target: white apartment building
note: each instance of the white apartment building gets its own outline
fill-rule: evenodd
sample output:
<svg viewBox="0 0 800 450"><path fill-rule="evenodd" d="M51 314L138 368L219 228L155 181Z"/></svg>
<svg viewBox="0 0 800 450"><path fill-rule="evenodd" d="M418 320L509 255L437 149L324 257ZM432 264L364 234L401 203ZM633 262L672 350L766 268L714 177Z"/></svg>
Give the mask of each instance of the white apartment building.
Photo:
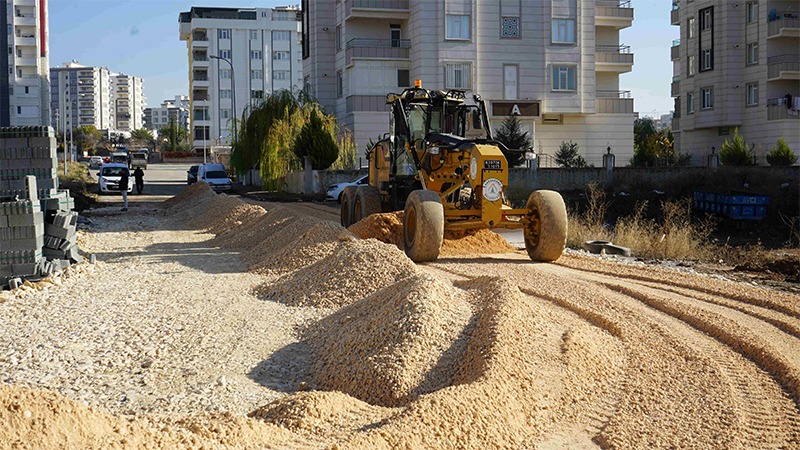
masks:
<svg viewBox="0 0 800 450"><path fill-rule="evenodd" d="M633 100L628 92L620 88L619 75L633 70L633 53L620 43L620 30L632 26L633 10L629 1L608 0L321 0L304 0L304 86L328 109L335 112L339 121L354 132L359 148L389 131L389 118L384 98L387 93L401 91L419 79L427 89L460 89L480 94L486 102L494 130L513 112L531 132L537 153L542 154L541 165L549 165L562 141L575 141L588 163L600 166L607 148L611 147L618 165L626 165L633 154Z"/></svg>
<svg viewBox="0 0 800 450"><path fill-rule="evenodd" d="M0 44L8 49L7 57L0 64L0 127L15 126L46 126L51 124L50 103L48 24L48 8L45 0L2 0L0 18L7 26L7 33L0 33Z"/></svg>
<svg viewBox="0 0 800 450"><path fill-rule="evenodd" d="M284 89L299 90L302 84L301 42L300 37L301 24L298 18L298 10L291 7L271 8L217 8L193 7L190 11L179 14L180 39L186 41L188 50L191 111L191 132L194 148L230 145L234 117L241 120L244 109L273 92Z"/></svg>
<svg viewBox="0 0 800 450"><path fill-rule="evenodd" d="M671 23L680 27L680 39L673 42L671 54L674 70L671 92L675 100L675 116L673 123L676 151L693 155L693 165L707 165L713 148L718 149L737 129L749 144L755 144L759 163L764 165L763 155L775 146L781 136L797 154L800 150L800 102L794 100L800 93L800 0L762 0L733 2L724 0L682 0L672 2Z"/></svg>
<svg viewBox="0 0 800 450"><path fill-rule="evenodd" d="M111 102L111 110L114 117L114 129L121 132L130 132L136 129L143 128L144 122L144 111L146 107L146 99L143 89L143 78L132 76L120 73L112 73L111 80L110 98Z"/></svg>
<svg viewBox="0 0 800 450"><path fill-rule="evenodd" d="M153 108L146 108L144 112L144 127L155 132L171 123L175 123L179 126L184 128L188 134L189 128L189 119L191 107L189 96L177 95L173 99L165 100L159 107Z"/></svg>
<svg viewBox="0 0 800 450"><path fill-rule="evenodd" d="M110 108L111 101L110 96L111 72L106 67L93 67L82 65L75 61L63 63L61 67L50 68L51 116L51 124L57 131L61 132L86 125L95 126L98 130L114 129L114 117Z"/></svg>

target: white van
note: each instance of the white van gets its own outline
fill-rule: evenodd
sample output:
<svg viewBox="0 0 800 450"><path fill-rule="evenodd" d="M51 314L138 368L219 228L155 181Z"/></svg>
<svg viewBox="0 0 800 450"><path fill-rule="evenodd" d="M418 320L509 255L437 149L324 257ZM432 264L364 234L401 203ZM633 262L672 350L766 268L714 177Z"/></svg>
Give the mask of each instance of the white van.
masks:
<svg viewBox="0 0 800 450"><path fill-rule="evenodd" d="M230 191L232 188L232 181L228 177L223 164L201 164L197 173L197 182L204 181L210 185L211 189L217 192Z"/></svg>

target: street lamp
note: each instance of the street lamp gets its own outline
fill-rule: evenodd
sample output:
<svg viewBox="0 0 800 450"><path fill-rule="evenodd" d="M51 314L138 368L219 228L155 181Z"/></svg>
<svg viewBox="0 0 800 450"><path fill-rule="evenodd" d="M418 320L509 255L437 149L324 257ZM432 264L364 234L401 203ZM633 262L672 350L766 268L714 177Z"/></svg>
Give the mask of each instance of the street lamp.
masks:
<svg viewBox="0 0 800 450"><path fill-rule="evenodd" d="M237 114L235 98L236 97L235 80L235 74L232 62L228 59L218 56L213 55L209 55L210 58L219 60L224 61L229 64L231 69L232 97L233 121L233 139L235 142L237 135L237 127L236 120Z"/></svg>

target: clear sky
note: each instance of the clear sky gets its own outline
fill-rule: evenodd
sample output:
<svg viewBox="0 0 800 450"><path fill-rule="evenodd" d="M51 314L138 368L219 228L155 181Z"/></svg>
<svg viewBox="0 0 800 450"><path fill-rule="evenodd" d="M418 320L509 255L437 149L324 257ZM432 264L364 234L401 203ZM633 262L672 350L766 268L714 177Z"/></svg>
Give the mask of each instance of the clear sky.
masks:
<svg viewBox="0 0 800 450"><path fill-rule="evenodd" d="M177 15L193 6L270 7L299 3L299 1L251 1L197 0L191 1L169 0L50 0L50 65L58 66L73 59L90 66L105 66L114 71L144 78L148 106L157 106L164 100L179 94L188 95L188 65L186 43L179 39ZM679 36L678 27L670 25L669 13L672 3L668 0L632 0L635 18L633 26L621 31L621 43L631 46L635 60L632 72L621 76L620 89L631 90L636 111L643 115L663 114L672 110L673 102L669 95L672 72L670 49L672 40Z"/></svg>

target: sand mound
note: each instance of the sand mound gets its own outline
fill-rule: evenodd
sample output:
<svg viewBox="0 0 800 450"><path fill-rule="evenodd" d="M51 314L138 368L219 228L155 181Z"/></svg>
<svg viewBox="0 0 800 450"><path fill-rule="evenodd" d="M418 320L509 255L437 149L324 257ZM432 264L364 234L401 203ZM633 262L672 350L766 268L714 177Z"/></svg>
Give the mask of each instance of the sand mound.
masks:
<svg viewBox="0 0 800 450"><path fill-rule="evenodd" d="M235 207L222 217L220 217L208 225L208 231L215 234L224 234L229 232L233 229L257 219L268 212L261 206L249 204L242 204Z"/></svg>
<svg viewBox="0 0 800 450"><path fill-rule="evenodd" d="M399 282L340 310L310 327L304 336L310 347L314 363L311 370L312 384L322 388L342 391L372 404L391 406L404 404L421 394L434 391L450 384L456 355L452 348L467 326L471 316L469 300L463 291L455 288L449 283L424 274Z"/></svg>
<svg viewBox="0 0 800 450"><path fill-rule="evenodd" d="M184 219L188 213L211 199L215 198L217 194L210 190L205 190L195 195L188 197L182 201L167 209L167 214L181 218L179 219Z"/></svg>
<svg viewBox="0 0 800 450"><path fill-rule="evenodd" d="M278 231L294 222L298 217L289 208L280 207L269 211L258 219L249 223L245 226L234 228L232 232L221 235L209 241L209 245L242 250L249 250L258 245L263 241L265 237L270 236Z"/></svg>
<svg viewBox="0 0 800 450"><path fill-rule="evenodd" d="M458 231L446 231L441 251L442 256L454 255L506 253L517 251L505 239L488 229L480 230ZM403 211L388 213L374 214L350 226L348 230L357 236L363 239L373 238L385 243L392 244L403 250L402 229Z"/></svg>
<svg viewBox="0 0 800 450"><path fill-rule="evenodd" d="M162 203L162 207L166 209L174 206L184 201L189 198L197 195L205 191L210 191L211 189L209 185L206 182L202 181L201 182L197 182L185 188L177 195L166 200Z"/></svg>
<svg viewBox="0 0 800 450"><path fill-rule="evenodd" d="M351 303L417 273L416 265L395 247L375 240L357 240L340 242L333 253L313 264L281 277L273 283L264 284L256 291L262 296L293 306L340 307Z"/></svg>
<svg viewBox="0 0 800 450"><path fill-rule="evenodd" d="M186 224L188 228L202 229L206 229L210 224L219 219L224 217L233 209L244 204L239 198L229 196L221 193L212 198L207 201L197 205L197 207L187 212L188 214L184 216L184 220L189 220Z"/></svg>
<svg viewBox="0 0 800 450"><path fill-rule="evenodd" d="M280 223L266 228L252 237L257 241L248 249L249 251L242 256L248 266L252 267L259 264L266 259L274 257L274 255L308 232L321 222L321 220L306 216L296 216Z"/></svg>
<svg viewBox="0 0 800 450"><path fill-rule="evenodd" d="M253 263L250 269L258 273L273 275L283 274L311 265L333 253L339 242L346 240L356 240L357 238L336 222L324 221L317 224L303 235L293 241L280 251L275 254L268 255L260 261Z"/></svg>

